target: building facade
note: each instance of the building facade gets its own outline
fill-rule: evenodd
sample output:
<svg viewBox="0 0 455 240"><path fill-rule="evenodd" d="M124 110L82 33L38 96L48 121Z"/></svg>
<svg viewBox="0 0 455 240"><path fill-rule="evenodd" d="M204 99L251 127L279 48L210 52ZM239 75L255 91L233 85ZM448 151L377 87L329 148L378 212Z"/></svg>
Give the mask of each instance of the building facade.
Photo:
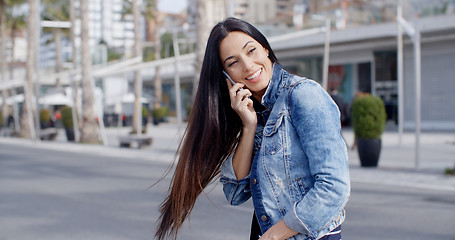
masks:
<svg viewBox="0 0 455 240"><path fill-rule="evenodd" d="M382 98L385 103L389 120L397 122L398 96L397 69L397 22L391 22L335 31L331 32L328 89L337 89L349 105L357 92L368 92ZM416 19L414 24L421 33L421 113L422 129L435 130L455 130L455 111L451 110L452 94L455 89L453 78L455 71L455 15L444 15L440 16ZM299 36L295 34L288 38L270 39L272 47L281 63L294 73L322 82L322 67L324 44L324 33L306 36ZM404 90L403 94L404 104L404 120L403 125L405 129L412 129L415 125L415 106L416 96L413 42L404 35Z"/></svg>
<svg viewBox="0 0 455 240"><path fill-rule="evenodd" d="M368 92L382 98L386 106L389 124L397 124L398 98L397 55L397 21L378 21L367 25L359 24L354 27L336 28L336 18L332 23L330 43L328 89L337 89L344 101L348 106L345 113L350 114L349 106L357 92ZM426 130L455 130L455 112L452 107L455 84L453 77L455 73L455 15L449 8L445 8L445 14L423 16L409 20L410 24L417 28L421 34L421 129ZM308 35L307 29L280 36L268 38L281 64L287 69L294 73L322 82L323 59L325 36L324 32L315 33ZM404 34L404 87L403 96L404 128L408 130L415 128L416 95L413 43L411 39ZM188 56L181 68L182 84L186 84L190 87L194 69L191 67L192 57ZM167 70L162 70L163 83L172 91L174 67L169 65ZM153 72L144 72L148 79L153 79Z"/></svg>
<svg viewBox="0 0 455 240"><path fill-rule="evenodd" d="M102 43L106 44L109 48L127 56L131 56L134 43L134 25L132 16L122 16L123 4L123 0L112 0L108 1L102 0L89 0L89 31L90 44L92 52L98 50L97 47ZM55 65L55 42L51 41L53 38L53 32L42 32L41 36L40 51L40 68L52 71ZM64 61L71 61L72 51L71 43L68 37L62 36L62 54L61 59ZM81 26L80 19L77 19L75 24L76 26L75 30L76 36L80 36L81 30ZM79 50L81 45L79 37L76 37L76 45ZM80 5L76 5L76 12Z"/></svg>

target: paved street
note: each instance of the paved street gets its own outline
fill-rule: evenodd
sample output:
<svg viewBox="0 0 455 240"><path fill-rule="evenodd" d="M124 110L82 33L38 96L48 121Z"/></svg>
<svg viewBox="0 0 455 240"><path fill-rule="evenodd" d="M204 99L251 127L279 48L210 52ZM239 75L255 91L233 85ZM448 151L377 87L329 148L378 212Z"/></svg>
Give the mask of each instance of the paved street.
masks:
<svg viewBox="0 0 455 240"><path fill-rule="evenodd" d="M355 182L352 185L351 197L346 208L347 214L347 218L343 226L343 239L352 240L402 240L455 239L455 231L454 227L455 213L455 192L442 191L436 190L425 190L413 188L390 186L386 186L378 184L366 184Z"/></svg>
<svg viewBox="0 0 455 240"><path fill-rule="evenodd" d="M0 138L0 240L57 239L153 239L159 204L163 199L169 183L170 175L151 188L147 188L160 179L168 168L178 142L179 130L173 125L160 125L160 127L152 127L149 132L155 138L152 146L143 150L116 148L116 135L125 133L128 129L110 129L108 133L110 141L109 147L66 143L60 139L55 142L36 142L27 140ZM363 169L358 166L358 160L354 151L349 152L351 168L352 190L351 197L347 207L347 219L343 226L343 239L357 240L396 239L455 239L453 224L455 212L455 178L440 174L444 168L454 163L454 145L450 143L454 135L441 134L427 135L421 139L427 145L422 148L423 166L420 170L413 169L412 144L412 135L406 135L402 146L398 148L394 142L395 135L386 135L379 169ZM220 184L215 184L207 189L209 199L204 196L200 197L193 212L190 224L185 224L178 238L183 240L202 239L248 239L252 210L251 202L236 207L228 206L223 196ZM428 162L431 149L438 149L433 154L434 164ZM352 132L344 132L347 143L352 140Z"/></svg>
<svg viewBox="0 0 455 240"><path fill-rule="evenodd" d="M0 240L36 239L149 239L153 236L155 227L154 223L158 216L158 205L162 201L169 182L169 176L152 188L147 189L159 179L168 167L168 163L124 157L106 157L96 154L72 153L5 144L0 144ZM178 239L243 239L249 228L251 209L249 204L235 208L227 205L219 185L215 185L215 189L209 193L212 203L202 196L195 209L191 219L191 229L186 226Z"/></svg>

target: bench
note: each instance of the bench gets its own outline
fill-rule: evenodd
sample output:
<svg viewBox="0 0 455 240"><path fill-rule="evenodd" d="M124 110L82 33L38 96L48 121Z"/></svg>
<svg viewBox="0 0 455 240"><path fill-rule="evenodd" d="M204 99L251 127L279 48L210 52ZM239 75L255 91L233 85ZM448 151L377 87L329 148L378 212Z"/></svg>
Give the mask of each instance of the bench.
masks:
<svg viewBox="0 0 455 240"><path fill-rule="evenodd" d="M152 138L151 136L143 135L128 135L126 136L120 136L119 139L119 143L120 147L130 147L133 145L134 145L139 149L143 146L148 146L152 144Z"/></svg>
<svg viewBox="0 0 455 240"><path fill-rule="evenodd" d="M15 130L11 128L9 128L3 127L5 128L0 128L0 136L7 137L15 137L17 136L17 132L15 132Z"/></svg>
<svg viewBox="0 0 455 240"><path fill-rule="evenodd" d="M55 140L58 134L58 129L56 128L43 128L45 129L40 129L40 139L43 140Z"/></svg>

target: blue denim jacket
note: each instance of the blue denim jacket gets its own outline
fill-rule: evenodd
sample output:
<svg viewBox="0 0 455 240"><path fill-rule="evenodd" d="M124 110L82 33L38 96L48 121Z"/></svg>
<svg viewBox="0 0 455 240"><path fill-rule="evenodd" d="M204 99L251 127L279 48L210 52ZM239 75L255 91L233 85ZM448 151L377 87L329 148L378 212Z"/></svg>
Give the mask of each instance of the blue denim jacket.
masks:
<svg viewBox="0 0 455 240"><path fill-rule="evenodd" d="M258 114L258 122L255 139L251 169L249 174L245 179L237 180L232 166L232 156L224 162L221 171L221 180L226 198L233 205L239 205L252 197L257 219L263 233L276 223L283 219L288 227L300 233L291 239L317 239L323 236L341 224L345 217L344 207L348 200L350 193L350 187L348 161L346 145L341 135L340 114L338 108L331 98L319 84L311 80L287 73L279 64L275 63L273 67L272 79L260 103L267 109ZM262 123L261 119L268 119Z"/></svg>

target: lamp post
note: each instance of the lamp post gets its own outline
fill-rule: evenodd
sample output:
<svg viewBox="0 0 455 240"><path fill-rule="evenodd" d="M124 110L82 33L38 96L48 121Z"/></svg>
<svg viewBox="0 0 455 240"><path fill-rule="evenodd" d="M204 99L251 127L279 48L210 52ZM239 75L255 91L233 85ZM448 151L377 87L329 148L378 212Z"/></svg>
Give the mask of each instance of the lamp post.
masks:
<svg viewBox="0 0 455 240"><path fill-rule="evenodd" d="M322 86L325 90L329 90L327 89L328 83L329 63L330 42L331 26L330 19L328 18L326 18L325 23L325 42L324 49L323 68L323 77Z"/></svg>
<svg viewBox="0 0 455 240"><path fill-rule="evenodd" d="M175 62L175 67L174 84L176 99L176 109L178 125L180 126L182 123L181 99L180 82L180 74L179 63L180 65L179 59L180 55L179 44L177 35L177 31L173 31L173 43Z"/></svg>
<svg viewBox="0 0 455 240"><path fill-rule="evenodd" d="M420 144L421 122L421 35L418 29L407 22L402 16L402 12L401 5L399 5L397 11L397 22L399 26L398 28L398 69L399 92L399 112L403 107L402 97L403 85L403 46L402 38L399 37L402 33L402 28L411 39L412 37L413 43L414 56L415 88L415 168L419 169L420 165L420 153L419 148ZM399 114L399 128L402 127L403 113L398 112L401 114L401 120ZM400 129L400 135L402 130Z"/></svg>

